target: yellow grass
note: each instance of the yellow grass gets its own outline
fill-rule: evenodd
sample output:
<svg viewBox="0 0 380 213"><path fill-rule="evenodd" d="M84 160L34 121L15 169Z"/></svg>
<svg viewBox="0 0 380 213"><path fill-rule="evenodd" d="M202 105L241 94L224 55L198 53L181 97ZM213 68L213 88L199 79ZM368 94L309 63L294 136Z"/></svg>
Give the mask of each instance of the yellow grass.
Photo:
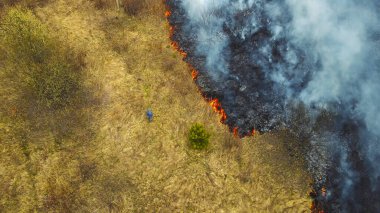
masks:
<svg viewBox="0 0 380 213"><path fill-rule="evenodd" d="M72 147L59 150L47 145L35 155L35 174L32 178L28 177L27 160L21 159L16 164L12 156L1 156L0 176L8 177L7 181L13 182L11 177L18 177L16 184L25 188L26 195L18 196L18 200L2 198L0 205L16 212L28 209L36 209L40 211L59 211L68 210L83 212L285 212L308 212L311 201L308 197L308 177L302 161L290 156L288 150L284 144L294 139L284 133L259 135L241 140L233 137L226 126L220 123L218 116L201 96L192 80L188 66L181 60L181 56L170 47L167 22L164 18L164 8L160 1L151 1L156 11L146 10L136 17L131 17L116 9L102 10L95 9L94 2L83 0L56 0L36 10L37 16L69 46L86 53L85 85L90 88L94 98L94 103L81 110L85 117L86 128L78 128ZM209 149L205 151L193 151L187 145L187 133L191 125L196 122L204 124L212 135ZM52 136L39 129L39 143L51 144ZM148 123L144 113L150 107L155 115L154 122ZM15 152L20 148L16 145L5 148L2 140L4 150ZM11 125L6 119L2 119L0 125ZM58 197L58 201L51 200L52 194ZM157 9L163 10L158 17ZM11 171L6 168L18 168ZM80 177L88 173L89 177Z"/></svg>

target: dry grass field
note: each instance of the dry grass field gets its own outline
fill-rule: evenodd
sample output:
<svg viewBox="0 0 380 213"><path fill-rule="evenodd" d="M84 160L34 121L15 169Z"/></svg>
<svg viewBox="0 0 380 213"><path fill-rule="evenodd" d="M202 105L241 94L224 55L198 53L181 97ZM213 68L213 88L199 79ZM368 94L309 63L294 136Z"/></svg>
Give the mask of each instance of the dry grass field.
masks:
<svg viewBox="0 0 380 213"><path fill-rule="evenodd" d="M1 83L0 90L0 182L0 212L221 212L309 212L311 201L308 197L309 179L303 161L295 157L284 144L296 139L285 133L267 134L241 139L235 138L225 125L221 124L218 116L201 96L192 80L189 68L182 60L180 55L170 45L168 25L164 17L165 7L160 0L145 1L137 14L127 14L122 9L118 11L112 2L103 5L101 1L77 0L53 0L33 8L34 13L60 42L82 56L85 67L83 71L83 84L86 89L87 103L72 108L68 117L55 114L34 115L39 118L25 118L9 105L12 101L12 92ZM202 123L211 134L210 145L207 150L197 151L188 148L187 135L191 124ZM147 121L145 114L146 108L151 108L155 116L152 124Z"/></svg>

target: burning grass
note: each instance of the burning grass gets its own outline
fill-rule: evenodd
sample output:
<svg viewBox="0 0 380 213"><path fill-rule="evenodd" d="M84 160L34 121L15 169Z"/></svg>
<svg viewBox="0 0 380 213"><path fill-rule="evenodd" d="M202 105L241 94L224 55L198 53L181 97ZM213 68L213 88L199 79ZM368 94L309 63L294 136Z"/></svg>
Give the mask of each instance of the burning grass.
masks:
<svg viewBox="0 0 380 213"><path fill-rule="evenodd" d="M220 120L223 124L227 118L227 116L218 99L212 99L209 101L211 108L212 106L212 109L220 115Z"/></svg>
<svg viewBox="0 0 380 213"><path fill-rule="evenodd" d="M92 115L83 120L87 128L75 128L70 141L64 141L65 149L53 147L54 134L35 127L27 137L22 134L24 127L14 128L1 110L0 116L0 137L7 142L0 144L1 150L7 150L6 154L0 156L0 186L5 193L0 193L0 208L21 211L132 212L148 212L154 210L160 212L195 211L199 212L216 211L299 212L308 211L310 201L307 197L307 175L300 161L289 156L284 144L286 140L293 140L280 135L268 134L242 140L233 136L226 126L218 122L223 114L216 114L207 102L202 99L190 75L191 69L171 47L167 34L168 27L164 19L164 9L159 0L151 7L162 8L160 17L153 12L146 16L132 17L110 10L105 11L96 9L89 1L58 0L36 11L37 15L69 45L84 50L86 54L86 65L84 84L92 88L92 92L98 101L80 112ZM201 153L187 148L187 134L191 125L198 122L204 124L211 134L209 149ZM22 158L23 148L11 143L14 138L32 139L43 148L31 150L32 162ZM155 121L149 124L144 116L147 108L152 108L155 115ZM9 129L16 129L15 138L4 133ZM33 180L27 174L27 165L32 165ZM213 104L220 113L222 108L213 100ZM115 50L117 46L128 47Z"/></svg>
<svg viewBox="0 0 380 213"><path fill-rule="evenodd" d="M197 70L193 69L192 68L191 75L193 80L196 80L199 74L199 72Z"/></svg>
<svg viewBox="0 0 380 213"><path fill-rule="evenodd" d="M207 100L214 111L215 112L219 114L221 123L225 123L227 119L227 115L220 102L217 98L211 98L207 97L201 92L200 92L205 99ZM182 49L181 48L178 43L172 40L172 37L175 32L175 26L170 25L169 21L168 23L169 27L169 37L171 40L171 45L173 48L175 50L181 55L183 60L187 58L187 53ZM233 134L237 137L254 136L256 132L255 129L252 129L251 134L247 134L245 135L239 134L237 127L232 128L232 129ZM198 78L199 72L190 64L187 65L190 67L192 79L195 81ZM171 16L172 12L171 12L169 7L167 6L164 14L167 19Z"/></svg>

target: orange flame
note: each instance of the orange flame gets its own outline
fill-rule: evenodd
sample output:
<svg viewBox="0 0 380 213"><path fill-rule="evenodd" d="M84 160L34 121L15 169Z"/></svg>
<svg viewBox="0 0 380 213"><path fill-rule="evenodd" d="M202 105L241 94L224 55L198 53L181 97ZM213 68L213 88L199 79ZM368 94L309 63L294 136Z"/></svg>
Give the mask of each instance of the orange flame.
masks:
<svg viewBox="0 0 380 213"><path fill-rule="evenodd" d="M316 209L315 202L312 202L310 208L311 211L314 211Z"/></svg>
<svg viewBox="0 0 380 213"><path fill-rule="evenodd" d="M170 12L169 10L165 12L165 17L167 18L171 16L171 10Z"/></svg>
<svg viewBox="0 0 380 213"><path fill-rule="evenodd" d="M196 80L198 76L199 72L197 70L193 69L191 72L191 73L193 80Z"/></svg>
<svg viewBox="0 0 380 213"><path fill-rule="evenodd" d="M254 128L252 131L252 134L250 135L254 136L256 134L256 130Z"/></svg>
<svg viewBox="0 0 380 213"><path fill-rule="evenodd" d="M233 128L233 133L235 137L238 137L239 136L238 127L234 127L236 128Z"/></svg>
<svg viewBox="0 0 380 213"><path fill-rule="evenodd" d="M177 42L173 41L171 43L172 47L178 51L182 56L184 58L188 57L187 56L187 53L182 50L179 46Z"/></svg>
<svg viewBox="0 0 380 213"><path fill-rule="evenodd" d="M224 123L227 118L227 116L218 99L212 99L210 102L210 104L215 112L217 112L221 117L221 122Z"/></svg>
<svg viewBox="0 0 380 213"><path fill-rule="evenodd" d="M175 28L172 26L170 26L169 29L169 36L171 39L174 33Z"/></svg>

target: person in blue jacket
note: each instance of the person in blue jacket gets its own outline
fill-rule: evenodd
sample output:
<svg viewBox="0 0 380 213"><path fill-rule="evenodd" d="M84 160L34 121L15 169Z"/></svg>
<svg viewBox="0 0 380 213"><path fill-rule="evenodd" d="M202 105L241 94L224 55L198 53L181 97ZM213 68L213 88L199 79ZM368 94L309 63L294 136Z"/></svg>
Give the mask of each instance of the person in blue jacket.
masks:
<svg viewBox="0 0 380 213"><path fill-rule="evenodd" d="M152 122L153 120L153 113L151 109L149 109L146 111L146 115L147 117L149 122Z"/></svg>

